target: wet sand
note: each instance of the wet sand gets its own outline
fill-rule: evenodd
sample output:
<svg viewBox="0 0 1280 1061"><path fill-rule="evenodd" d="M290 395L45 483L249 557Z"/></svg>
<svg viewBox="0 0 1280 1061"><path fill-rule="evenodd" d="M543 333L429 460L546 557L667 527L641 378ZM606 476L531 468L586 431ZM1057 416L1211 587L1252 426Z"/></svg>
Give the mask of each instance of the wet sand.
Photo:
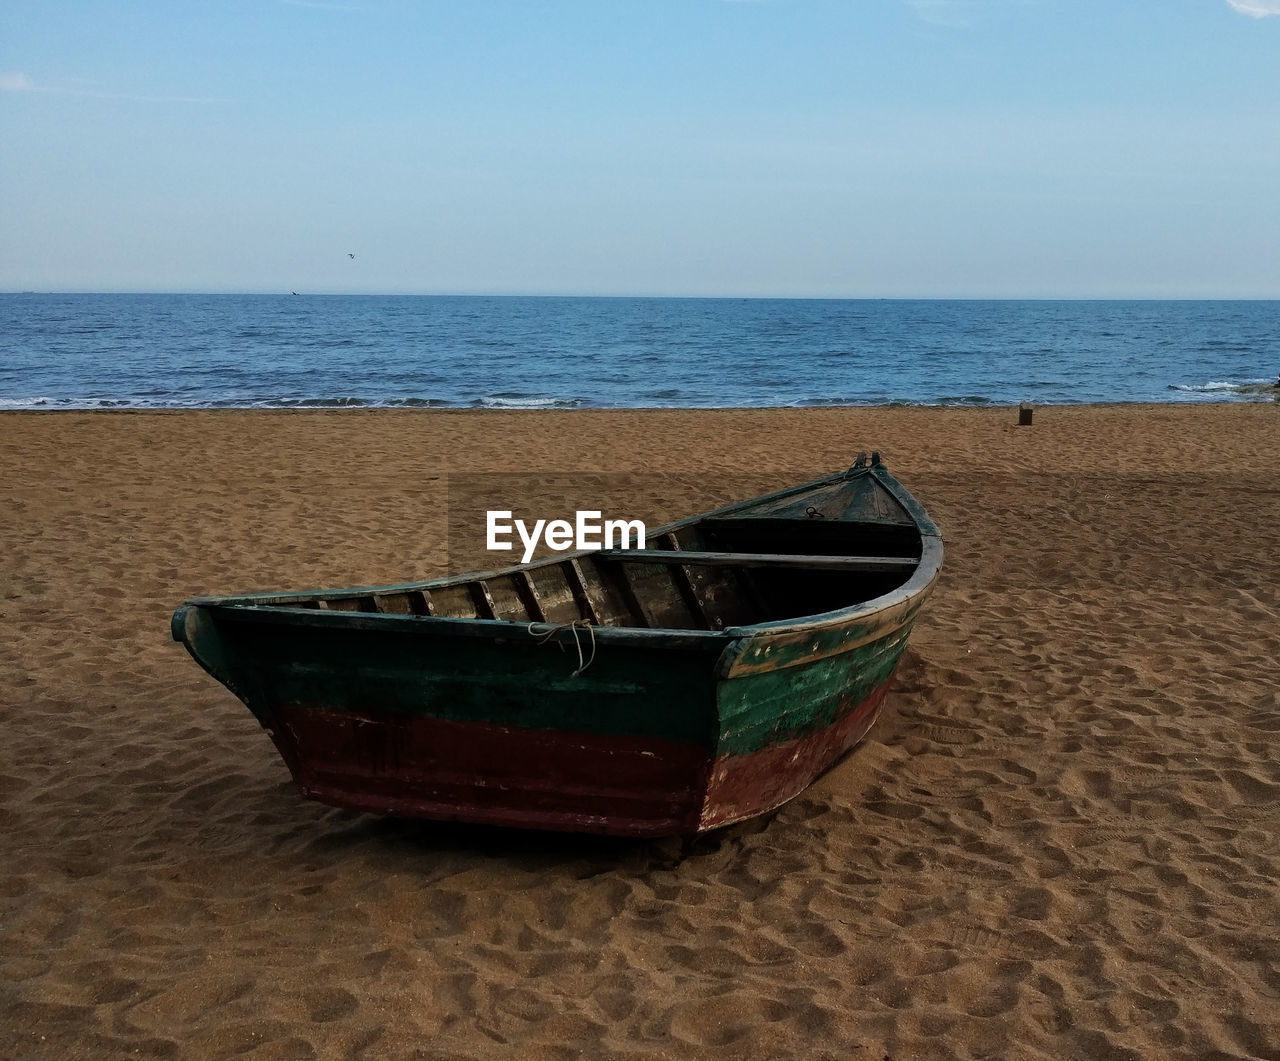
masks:
<svg viewBox="0 0 1280 1061"><path fill-rule="evenodd" d="M227 412L1 415L0 586L0 1057L500 1058L1280 1058L1280 409L1270 404L1043 408L1022 428L1014 410L874 409L693 412ZM882 720L851 757L775 815L697 841L634 842L375 819L302 800L253 716L168 638L168 615L184 598L204 593L407 581L483 560L473 534L446 517L447 504L506 474L515 506L554 503L571 483L650 524L839 469L874 447L946 533L944 579L920 620Z"/></svg>

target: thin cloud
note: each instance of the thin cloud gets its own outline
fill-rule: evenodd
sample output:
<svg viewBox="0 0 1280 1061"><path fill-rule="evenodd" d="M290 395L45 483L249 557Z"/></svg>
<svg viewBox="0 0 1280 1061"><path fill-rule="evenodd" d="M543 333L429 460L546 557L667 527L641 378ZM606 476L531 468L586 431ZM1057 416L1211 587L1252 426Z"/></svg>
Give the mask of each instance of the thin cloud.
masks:
<svg viewBox="0 0 1280 1061"><path fill-rule="evenodd" d="M188 103L205 104L230 102L228 98L172 95L154 95L108 92L99 90L37 84L30 76L21 72L0 73L0 92L24 92L95 99L155 103Z"/></svg>
<svg viewBox="0 0 1280 1061"><path fill-rule="evenodd" d="M1238 12L1254 18L1261 18L1271 16L1280 16L1280 0L1227 0L1229 5Z"/></svg>
<svg viewBox="0 0 1280 1061"><path fill-rule="evenodd" d="M25 73L17 72L0 73L0 91L9 92L27 92L36 91L36 86Z"/></svg>

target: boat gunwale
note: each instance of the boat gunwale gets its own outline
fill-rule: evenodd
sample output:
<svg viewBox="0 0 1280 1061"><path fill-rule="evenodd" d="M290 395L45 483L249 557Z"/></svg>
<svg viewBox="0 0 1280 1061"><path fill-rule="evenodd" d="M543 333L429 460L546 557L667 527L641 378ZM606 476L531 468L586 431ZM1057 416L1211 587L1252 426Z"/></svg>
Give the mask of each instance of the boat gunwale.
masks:
<svg viewBox="0 0 1280 1061"><path fill-rule="evenodd" d="M714 642L724 642L726 654L735 654L728 645L771 636L830 629L906 604L926 594L939 575L943 549L942 535L919 503L879 462L858 466L802 484L698 514L657 528L648 535L655 538L703 521L863 475L871 475L909 513L921 538L921 553L914 572L900 585L878 597L824 612L711 630L592 624L593 637L608 643L650 645L660 641L664 647L707 649ZM497 569L389 585L195 597L184 602L174 614L172 624L175 640L182 640L183 617L189 608L201 608L253 622L284 621L284 625L303 625L352 629L411 630L482 637L533 632L565 635L571 625L532 620L301 609L287 602L332 600L415 592L485 581L548 566L556 566L604 551L593 549L563 553ZM625 550L615 550L610 558L625 562Z"/></svg>
<svg viewBox="0 0 1280 1061"><path fill-rule="evenodd" d="M365 630L481 638L497 642L526 640L530 634L573 642L573 632L583 630L581 626L531 620L507 620L470 617L431 616L348 611L330 611L271 605L225 605L217 600L192 600L179 607L172 620L175 640L184 640L180 633L184 627L186 614L194 607L215 613L219 618L241 623L353 630ZM658 642L665 648L705 651L717 640L732 641L727 630L700 630L594 625L589 627L596 642L623 646L630 642L651 647Z"/></svg>

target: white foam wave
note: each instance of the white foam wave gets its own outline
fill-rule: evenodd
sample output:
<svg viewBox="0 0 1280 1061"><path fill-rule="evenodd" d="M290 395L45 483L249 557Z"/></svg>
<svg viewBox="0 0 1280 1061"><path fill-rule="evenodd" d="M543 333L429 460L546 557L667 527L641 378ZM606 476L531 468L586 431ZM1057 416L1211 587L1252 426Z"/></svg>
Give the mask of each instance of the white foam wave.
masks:
<svg viewBox="0 0 1280 1061"><path fill-rule="evenodd" d="M577 407L580 403L577 399L485 396L479 399L476 404L484 408L505 409L533 409L572 408Z"/></svg>
<svg viewBox="0 0 1280 1061"><path fill-rule="evenodd" d="M1182 391L1195 392L1233 391L1239 388L1241 384L1225 381L1211 381L1205 384L1196 385L1190 384L1173 384L1171 389Z"/></svg>
<svg viewBox="0 0 1280 1061"><path fill-rule="evenodd" d="M32 398L0 398L0 409L16 409L46 406L54 406L60 404L50 397L34 397Z"/></svg>
<svg viewBox="0 0 1280 1061"><path fill-rule="evenodd" d="M1256 395L1272 391L1275 386L1275 381L1268 379L1251 379L1243 381L1212 381L1202 384L1171 384L1169 390L1193 394L1235 394L1245 396Z"/></svg>

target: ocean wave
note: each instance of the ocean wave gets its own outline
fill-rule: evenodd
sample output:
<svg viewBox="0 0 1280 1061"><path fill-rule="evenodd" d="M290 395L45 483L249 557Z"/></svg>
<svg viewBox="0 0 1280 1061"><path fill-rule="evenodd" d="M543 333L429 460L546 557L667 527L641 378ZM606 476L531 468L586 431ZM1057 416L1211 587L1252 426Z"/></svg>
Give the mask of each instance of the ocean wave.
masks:
<svg viewBox="0 0 1280 1061"><path fill-rule="evenodd" d="M481 408L496 409L569 409L582 407L585 403L579 398L561 398L512 394L500 394L481 397L471 401L470 405Z"/></svg>
<svg viewBox="0 0 1280 1061"><path fill-rule="evenodd" d="M162 393L118 398L92 397L64 397L0 398L0 410L34 409L72 411L117 410L168 410L207 409L230 410L276 409L411 408L460 408L474 403L433 398L413 397L375 399L350 396L318 397L268 397L227 396L183 397Z"/></svg>
<svg viewBox="0 0 1280 1061"><path fill-rule="evenodd" d="M1169 389L1181 391L1196 392L1234 391L1241 385L1225 381L1211 381L1205 384L1196 385L1190 384L1171 384Z"/></svg>
<svg viewBox="0 0 1280 1061"><path fill-rule="evenodd" d="M984 395L959 395L955 396L942 396L933 403L942 406L987 406L997 404L993 399Z"/></svg>
<svg viewBox="0 0 1280 1061"><path fill-rule="evenodd" d="M367 407L375 403L363 398L352 396L339 396L333 397L282 399L267 403L276 407L295 408L334 408Z"/></svg>
<svg viewBox="0 0 1280 1061"><path fill-rule="evenodd" d="M32 398L0 398L0 409L15 409L49 407L58 406L58 400L48 397L34 397Z"/></svg>
<svg viewBox="0 0 1280 1061"><path fill-rule="evenodd" d="M253 403L252 408L316 409L351 408L439 408L454 407L461 404L443 399L419 397L367 398L352 396L285 398L262 399ZM244 407L244 403L228 400L223 407Z"/></svg>
<svg viewBox="0 0 1280 1061"><path fill-rule="evenodd" d="M170 408L179 407L175 403L159 401L155 402L144 399L117 398L56 398L52 397L6 398L0 397L0 410L53 410L82 411L139 408Z"/></svg>
<svg viewBox="0 0 1280 1061"><path fill-rule="evenodd" d="M1229 395L1233 394L1250 397L1263 396L1274 396L1280 387L1280 383L1267 379L1252 379L1245 381L1212 381L1202 384L1170 384L1170 390L1193 394L1218 395Z"/></svg>

